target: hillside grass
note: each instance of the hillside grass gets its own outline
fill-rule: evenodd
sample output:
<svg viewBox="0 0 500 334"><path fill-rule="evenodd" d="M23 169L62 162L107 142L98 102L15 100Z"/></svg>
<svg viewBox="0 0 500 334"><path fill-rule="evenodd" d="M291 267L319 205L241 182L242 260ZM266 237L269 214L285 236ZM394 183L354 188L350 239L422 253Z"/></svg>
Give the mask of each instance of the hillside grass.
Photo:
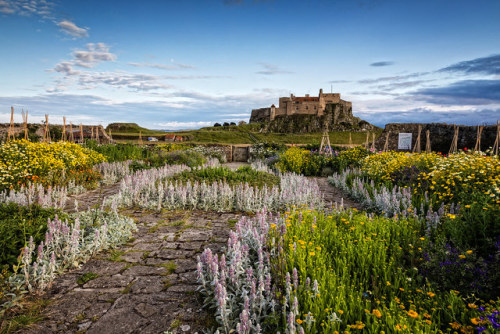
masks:
<svg viewBox="0 0 500 334"><path fill-rule="evenodd" d="M169 132L181 136L188 138L187 143L202 144L254 144L260 142L264 142L280 144L317 144L321 143L322 133L261 133L258 131L260 127L259 124L246 124L248 125L221 127L208 127L195 130L188 130L173 132ZM366 132L330 132L330 141L332 145L345 145L349 144L349 133L351 134L352 144L357 145L365 143L366 137ZM131 129L127 132L113 132L113 136L118 142L129 143L138 143L139 131L134 131ZM141 130L143 142L146 142L148 136L156 136L160 141L154 143L163 143L163 138L168 132L159 132L151 130L147 133ZM375 131L377 139L382 132L382 128Z"/></svg>

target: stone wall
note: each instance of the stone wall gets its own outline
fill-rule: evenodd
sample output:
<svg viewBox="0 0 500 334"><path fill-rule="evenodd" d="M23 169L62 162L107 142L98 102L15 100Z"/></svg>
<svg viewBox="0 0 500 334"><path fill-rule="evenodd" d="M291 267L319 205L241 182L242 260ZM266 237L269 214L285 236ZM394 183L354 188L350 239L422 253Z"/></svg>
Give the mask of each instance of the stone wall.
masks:
<svg viewBox="0 0 500 334"><path fill-rule="evenodd" d="M389 150L393 150L398 151L398 133L412 133L412 149L416 142L418 131L418 126L422 125L421 140L421 150L425 152L426 140L426 130L430 131L431 150L448 154L451 145L454 133L454 128L452 124L440 123L390 123L385 126L384 131L376 141L376 149L379 150L383 149L385 143L386 135L389 131L389 139L388 146ZM459 126L458 145L458 149L474 149L476 141L477 126ZM481 141L481 148L483 151L492 146L495 140L496 132L496 125L484 126Z"/></svg>
<svg viewBox="0 0 500 334"><path fill-rule="evenodd" d="M251 117L250 118L249 123L255 123L269 121L270 117L270 109L272 108L261 108L259 109L253 109L251 113Z"/></svg>

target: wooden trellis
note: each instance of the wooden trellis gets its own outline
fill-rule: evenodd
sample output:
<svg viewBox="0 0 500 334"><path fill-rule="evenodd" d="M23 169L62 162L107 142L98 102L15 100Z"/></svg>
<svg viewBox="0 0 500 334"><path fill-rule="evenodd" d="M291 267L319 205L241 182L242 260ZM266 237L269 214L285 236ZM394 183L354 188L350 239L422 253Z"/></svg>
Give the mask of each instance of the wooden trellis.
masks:
<svg viewBox="0 0 500 334"><path fill-rule="evenodd" d="M71 142L74 142L74 136L73 131L72 122L70 122L70 138L69 138Z"/></svg>
<svg viewBox="0 0 500 334"><path fill-rule="evenodd" d="M418 133L416 141L412 151L414 153L421 153L421 125L419 125L418 128Z"/></svg>
<svg viewBox="0 0 500 334"><path fill-rule="evenodd" d="M7 141L10 141L11 139L15 139L14 136L14 119L13 117L14 113L14 109L11 105L11 113L10 124L8 132Z"/></svg>
<svg viewBox="0 0 500 334"><path fill-rule="evenodd" d="M428 129L426 132L426 153L431 153L431 145L430 136L430 132Z"/></svg>
<svg viewBox="0 0 500 334"><path fill-rule="evenodd" d="M63 126L62 137L62 141L66 141L66 118L67 117L63 116Z"/></svg>
<svg viewBox="0 0 500 334"><path fill-rule="evenodd" d="M381 151L386 152L388 151L389 137L390 131L388 131L386 135L386 137L383 149L383 150Z"/></svg>
<svg viewBox="0 0 500 334"><path fill-rule="evenodd" d="M51 141L50 130L49 125L48 116L49 115L45 114L45 123L44 136L43 141L47 143Z"/></svg>
<svg viewBox="0 0 500 334"><path fill-rule="evenodd" d="M24 139L27 140L28 140L28 111L24 112L24 110L22 110L22 115L24 127Z"/></svg>
<svg viewBox="0 0 500 334"><path fill-rule="evenodd" d="M325 128L325 130L323 133L320 148L320 152L323 152L323 147L326 147L327 151L327 155L333 156L333 154L330 142L328 131Z"/></svg>
<svg viewBox="0 0 500 334"><path fill-rule="evenodd" d="M493 146L492 153L494 155L498 155L499 153L500 135L500 123L497 119L497 129L496 138Z"/></svg>
<svg viewBox="0 0 500 334"><path fill-rule="evenodd" d="M476 143L474 149L474 151L481 151L481 138L484 126L478 126L477 129L477 136Z"/></svg>
<svg viewBox="0 0 500 334"><path fill-rule="evenodd" d="M449 154L451 154L456 153L458 149L457 144L458 144L459 126L456 126L454 123L454 134L449 152Z"/></svg>

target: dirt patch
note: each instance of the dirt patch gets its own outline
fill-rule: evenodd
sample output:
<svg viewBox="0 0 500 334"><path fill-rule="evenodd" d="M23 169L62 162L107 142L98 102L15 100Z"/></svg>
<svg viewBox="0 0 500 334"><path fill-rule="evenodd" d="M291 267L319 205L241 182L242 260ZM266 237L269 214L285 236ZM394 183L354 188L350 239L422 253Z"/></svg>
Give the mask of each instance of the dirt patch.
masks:
<svg viewBox="0 0 500 334"><path fill-rule="evenodd" d="M363 208L361 204L352 200L344 193L339 189L335 187L329 183L327 178L321 177L313 177L318 183L320 190L322 193L327 206L333 206L337 205L338 206L342 205L347 208L354 208L358 210L362 210Z"/></svg>

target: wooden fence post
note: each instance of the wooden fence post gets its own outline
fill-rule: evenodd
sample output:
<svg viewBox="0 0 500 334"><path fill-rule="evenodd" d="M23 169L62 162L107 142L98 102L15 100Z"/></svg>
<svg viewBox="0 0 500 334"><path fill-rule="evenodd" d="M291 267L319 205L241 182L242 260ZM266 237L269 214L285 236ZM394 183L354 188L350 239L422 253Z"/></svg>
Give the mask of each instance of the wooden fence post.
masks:
<svg viewBox="0 0 500 334"><path fill-rule="evenodd" d="M431 145L430 136L430 132L428 129L426 132L426 153L431 153Z"/></svg>
<svg viewBox="0 0 500 334"><path fill-rule="evenodd" d="M372 143L371 148L374 152L376 150L375 145L375 133L372 133Z"/></svg>

